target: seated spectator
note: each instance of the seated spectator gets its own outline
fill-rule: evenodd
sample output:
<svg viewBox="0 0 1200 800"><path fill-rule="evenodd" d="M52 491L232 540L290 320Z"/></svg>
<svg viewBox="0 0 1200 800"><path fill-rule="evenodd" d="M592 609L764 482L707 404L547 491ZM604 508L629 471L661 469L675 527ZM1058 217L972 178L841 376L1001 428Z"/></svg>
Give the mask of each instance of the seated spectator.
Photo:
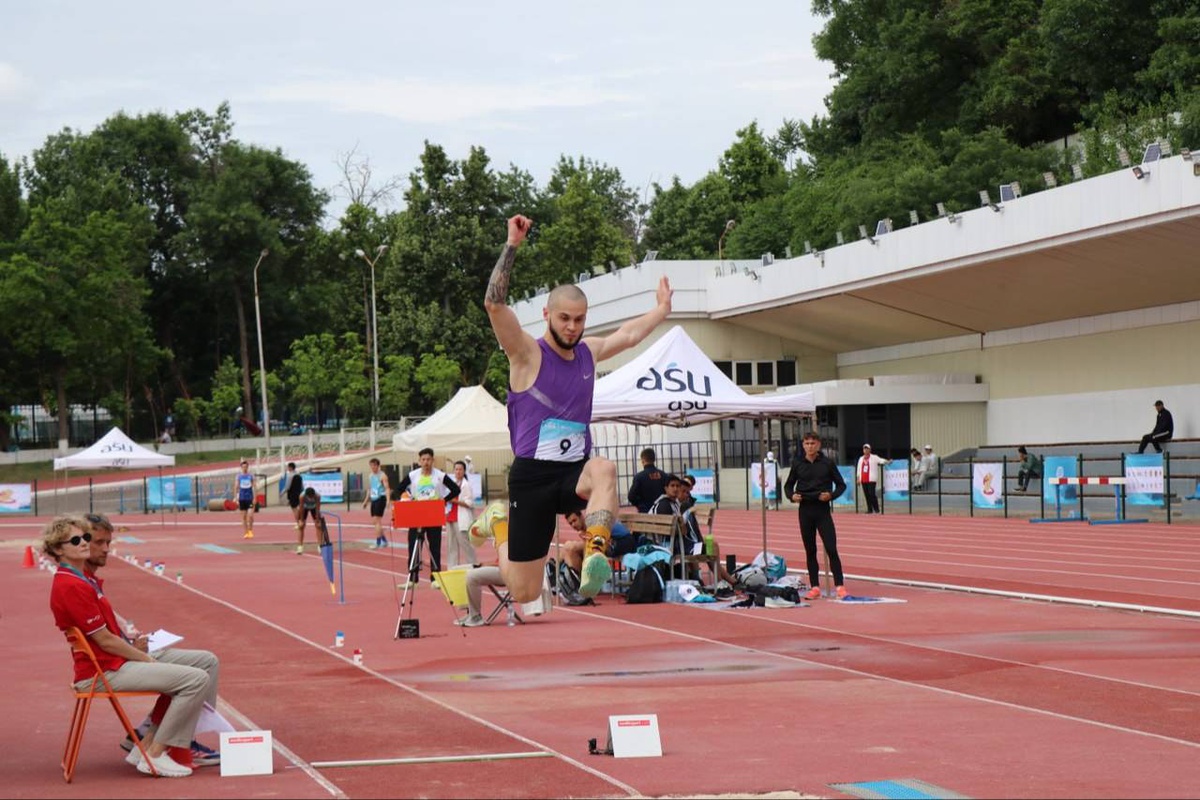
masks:
<svg viewBox="0 0 1200 800"><path fill-rule="evenodd" d="M685 525L684 547L687 552L692 552L696 543L704 544L704 535L700 528L700 524L692 508L696 504L691 495L694 479L690 483L686 478L690 476L686 476L680 487L680 505L687 503L688 509L682 514ZM714 581L720 590L719 581L726 581L731 588L733 582L732 578L721 560L719 544L713 539L710 555L715 559L717 571Z"/></svg>
<svg viewBox="0 0 1200 800"><path fill-rule="evenodd" d="M586 537L586 525L581 512L570 512L563 517L571 527L579 533L579 538L566 541L562 546L562 560L577 573L581 570ZM608 545L607 556L618 560L628 553L634 552L641 543L622 522L614 521Z"/></svg>
<svg viewBox="0 0 1200 800"><path fill-rule="evenodd" d="M103 514L88 513L84 518L91 526L92 538L86 563L85 575L94 579L101 587L104 581L97 576L98 570L106 566L114 531L111 521ZM206 651L185 650L178 648L166 648L154 654L159 662L176 663L202 668L209 674L212 699L205 700L214 708L219 669L219 663L215 656ZM211 766L220 764L219 753L193 739L191 746L191 766ZM160 723L170 703L170 696L160 695L159 701L150 714L137 728L138 735L144 738L152 726ZM136 642L139 638L131 622L114 613L119 629ZM120 746L128 753L134 749L133 739L127 736Z"/></svg>
<svg viewBox="0 0 1200 800"><path fill-rule="evenodd" d="M62 630L77 628L87 637L112 688L117 691L155 691L172 697L159 725L150 727L142 741L145 756L135 747L127 761L143 773L167 777L191 776L191 745L198 720L206 700L215 706L217 688L207 669L189 665L165 656L166 651L153 655L148 652L147 637L127 638L120 628L114 611L102 588L102 580L86 572L93 534L92 525L82 517L62 516L48 523L42 534L42 551L58 563L50 594L50 605L57 626ZM86 656L76 653L74 683L77 689L86 690L95 677L94 668ZM216 658L206 651L190 651L205 656L215 676Z"/></svg>
<svg viewBox="0 0 1200 800"><path fill-rule="evenodd" d="M665 479L663 492L651 505L646 513L670 515L680 515L682 511L679 501L679 492L681 481L678 476L668 475Z"/></svg>
<svg viewBox="0 0 1200 800"><path fill-rule="evenodd" d="M1043 462L1042 457L1029 454L1025 446L1018 446L1018 452L1020 459L1018 474L1018 486L1016 492L1026 492L1032 478L1041 478L1043 473Z"/></svg>
<svg viewBox="0 0 1200 800"><path fill-rule="evenodd" d="M468 603L468 613L466 617L455 621L455 624L465 627L475 627L482 626L487 623L482 614L482 591L485 586L501 587L505 585L498 565L478 565L466 570L465 584ZM552 603L548 581L543 586L542 597L521 605L523 613L530 616L538 616L550 610Z"/></svg>
<svg viewBox="0 0 1200 800"><path fill-rule="evenodd" d="M937 474L937 466L938 458L933 449L932 445L926 444L923 453L917 454L918 462L913 471L913 490L923 490L929 478ZM917 453L914 448L913 453Z"/></svg>

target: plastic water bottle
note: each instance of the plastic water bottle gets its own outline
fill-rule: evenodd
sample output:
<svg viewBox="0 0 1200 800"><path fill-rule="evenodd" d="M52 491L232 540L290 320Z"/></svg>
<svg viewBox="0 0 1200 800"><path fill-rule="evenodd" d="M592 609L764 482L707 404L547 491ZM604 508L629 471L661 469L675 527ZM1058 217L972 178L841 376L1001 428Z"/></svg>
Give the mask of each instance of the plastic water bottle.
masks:
<svg viewBox="0 0 1200 800"><path fill-rule="evenodd" d="M177 571L176 577L176 581L179 585L183 583L183 575L182 571Z"/></svg>
<svg viewBox="0 0 1200 800"><path fill-rule="evenodd" d="M363 661L363 657L361 649L355 648L353 652L353 663L356 665L362 665Z"/></svg>
<svg viewBox="0 0 1200 800"><path fill-rule="evenodd" d="M344 647L344 632L339 630L340 631L336 631L335 636L334 647L339 648Z"/></svg>
<svg viewBox="0 0 1200 800"><path fill-rule="evenodd" d="M507 608L507 625L511 627L515 626L516 622L515 617L515 610L512 604L509 604Z"/></svg>

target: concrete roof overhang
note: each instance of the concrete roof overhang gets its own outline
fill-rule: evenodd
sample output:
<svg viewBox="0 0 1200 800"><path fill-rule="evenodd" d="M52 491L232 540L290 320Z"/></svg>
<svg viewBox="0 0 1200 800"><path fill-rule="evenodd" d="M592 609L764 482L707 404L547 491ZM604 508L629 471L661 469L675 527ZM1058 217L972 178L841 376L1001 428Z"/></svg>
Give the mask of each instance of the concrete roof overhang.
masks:
<svg viewBox="0 0 1200 800"><path fill-rule="evenodd" d="M877 237L874 244L865 240L764 265L759 261L652 262L588 280L583 286L589 297L589 331L602 334L651 307L659 274L667 274L676 290L672 318L708 318L773 334L817 351L838 353L1011 329L1068 319L1200 300L1200 172L1179 156L1160 161L1147 179L1138 180L1127 169L1028 195L1004 204L998 212L986 207L959 214L955 223L940 217ZM541 336L543 296L516 305L517 315L530 333Z"/></svg>

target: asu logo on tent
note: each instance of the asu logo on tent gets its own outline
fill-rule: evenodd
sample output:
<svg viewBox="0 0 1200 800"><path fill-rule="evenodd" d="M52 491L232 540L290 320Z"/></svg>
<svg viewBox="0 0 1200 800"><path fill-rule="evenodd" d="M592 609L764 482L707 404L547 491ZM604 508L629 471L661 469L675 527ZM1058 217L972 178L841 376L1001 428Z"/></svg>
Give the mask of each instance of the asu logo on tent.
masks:
<svg viewBox="0 0 1200 800"><path fill-rule="evenodd" d="M650 391L682 392L689 391L696 396L712 397L712 388L710 378L706 376L701 376L703 383L703 392L696 388L696 376L692 371L679 368L675 362L671 362L661 374L653 367L649 368L648 373L637 380L636 386L639 390ZM681 376L686 376L686 380Z"/></svg>

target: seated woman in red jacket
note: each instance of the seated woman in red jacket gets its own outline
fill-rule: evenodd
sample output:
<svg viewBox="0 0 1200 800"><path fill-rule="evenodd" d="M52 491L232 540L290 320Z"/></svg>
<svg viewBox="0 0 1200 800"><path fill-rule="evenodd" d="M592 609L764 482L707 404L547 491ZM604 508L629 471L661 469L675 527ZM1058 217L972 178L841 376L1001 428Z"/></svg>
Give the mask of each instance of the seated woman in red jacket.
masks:
<svg viewBox="0 0 1200 800"><path fill-rule="evenodd" d="M147 757L134 747L128 760L142 773L166 777L187 777L193 770L178 760L188 761L198 719L209 691L210 677L205 670L196 667L160 662L147 651L144 636L132 643L122 634L113 609L103 591L100 579L89 573L87 566L93 529L85 519L65 515L49 523L43 531L42 551L58 562L50 593L50 604L57 626L61 629L77 628L88 638L100 666L115 691L156 691L171 697L171 702L156 730L151 730L142 741ZM86 690L95 676L95 670L87 656L76 652L74 678L77 689Z"/></svg>

